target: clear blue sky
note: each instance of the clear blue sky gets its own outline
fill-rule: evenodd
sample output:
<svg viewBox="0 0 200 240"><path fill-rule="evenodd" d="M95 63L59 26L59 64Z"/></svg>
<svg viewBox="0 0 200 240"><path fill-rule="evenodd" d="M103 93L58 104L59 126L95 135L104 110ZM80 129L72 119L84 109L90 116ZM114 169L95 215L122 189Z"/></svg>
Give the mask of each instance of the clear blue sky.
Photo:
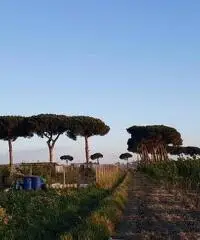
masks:
<svg viewBox="0 0 200 240"><path fill-rule="evenodd" d="M103 0L99 1L95 0L41 0L28 1L24 0L0 0L0 79L1 83L0 98L1 105L0 114L19 114L30 115L40 113L84 114L102 118L111 128L110 134L105 137L93 138L92 147L112 155L106 158L113 158L126 149L126 143L128 136L125 129L133 124L167 124L178 128L183 135L186 144L200 145L200 44L200 1L172 0L165 1L155 0ZM27 141L19 140L16 144L16 150L40 148L46 147L44 141L37 139ZM80 146L63 137L58 144L75 149L75 153L79 151ZM6 143L0 143L1 149L6 152L7 148Z"/></svg>

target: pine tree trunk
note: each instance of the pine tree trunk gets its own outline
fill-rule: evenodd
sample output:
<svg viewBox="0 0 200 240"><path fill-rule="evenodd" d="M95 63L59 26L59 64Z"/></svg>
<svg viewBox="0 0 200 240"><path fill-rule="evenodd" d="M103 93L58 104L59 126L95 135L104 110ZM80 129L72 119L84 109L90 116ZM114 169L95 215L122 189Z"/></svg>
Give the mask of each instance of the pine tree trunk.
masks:
<svg viewBox="0 0 200 240"><path fill-rule="evenodd" d="M9 164L12 171L13 165L13 155L12 144L12 140L8 140L9 152Z"/></svg>
<svg viewBox="0 0 200 240"><path fill-rule="evenodd" d="M48 145L49 151L49 162L52 163L53 161L53 154L54 146L50 145Z"/></svg>
<svg viewBox="0 0 200 240"><path fill-rule="evenodd" d="M88 141L88 137L85 137L85 154L87 166L89 163L89 150Z"/></svg>
<svg viewBox="0 0 200 240"><path fill-rule="evenodd" d="M156 150L157 149L153 148L153 156L154 162L153 160L154 163L158 161L157 160Z"/></svg>
<svg viewBox="0 0 200 240"><path fill-rule="evenodd" d="M165 145L164 144L163 148L165 159L165 161L168 161L169 159L167 150Z"/></svg>
<svg viewBox="0 0 200 240"><path fill-rule="evenodd" d="M157 150L158 157L158 161L161 162L162 160L162 153L161 148L159 143Z"/></svg>

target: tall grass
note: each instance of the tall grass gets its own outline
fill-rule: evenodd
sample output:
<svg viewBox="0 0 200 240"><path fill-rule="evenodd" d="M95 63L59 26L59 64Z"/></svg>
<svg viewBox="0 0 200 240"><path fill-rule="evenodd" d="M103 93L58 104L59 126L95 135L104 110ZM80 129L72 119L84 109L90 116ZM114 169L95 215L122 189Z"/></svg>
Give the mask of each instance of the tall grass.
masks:
<svg viewBox="0 0 200 240"><path fill-rule="evenodd" d="M105 165L101 166L96 167L96 182L97 186L101 187L102 188L109 189L113 187L113 186L118 180L120 178L125 174L125 171L121 169L117 166L111 165Z"/></svg>

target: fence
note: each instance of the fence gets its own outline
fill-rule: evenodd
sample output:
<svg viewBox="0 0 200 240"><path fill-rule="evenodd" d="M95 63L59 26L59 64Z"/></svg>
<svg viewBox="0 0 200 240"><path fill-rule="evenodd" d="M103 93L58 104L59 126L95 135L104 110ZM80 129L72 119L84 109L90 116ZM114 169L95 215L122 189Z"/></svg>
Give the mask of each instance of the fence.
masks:
<svg viewBox="0 0 200 240"><path fill-rule="evenodd" d="M122 170L119 166L111 165L100 165L96 167L96 182L98 186L105 188L111 188L117 181L122 174L123 174L124 170Z"/></svg>

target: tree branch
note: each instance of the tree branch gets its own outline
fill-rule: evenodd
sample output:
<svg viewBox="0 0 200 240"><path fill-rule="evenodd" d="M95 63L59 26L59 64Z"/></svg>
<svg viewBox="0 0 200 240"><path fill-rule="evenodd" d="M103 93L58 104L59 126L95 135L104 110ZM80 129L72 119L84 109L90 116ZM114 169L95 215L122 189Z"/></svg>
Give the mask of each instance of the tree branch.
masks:
<svg viewBox="0 0 200 240"><path fill-rule="evenodd" d="M52 141L52 145L53 147L61 134L59 133L54 140L53 138Z"/></svg>
<svg viewBox="0 0 200 240"><path fill-rule="evenodd" d="M43 133L46 138L47 136L48 140L50 137L47 133Z"/></svg>

